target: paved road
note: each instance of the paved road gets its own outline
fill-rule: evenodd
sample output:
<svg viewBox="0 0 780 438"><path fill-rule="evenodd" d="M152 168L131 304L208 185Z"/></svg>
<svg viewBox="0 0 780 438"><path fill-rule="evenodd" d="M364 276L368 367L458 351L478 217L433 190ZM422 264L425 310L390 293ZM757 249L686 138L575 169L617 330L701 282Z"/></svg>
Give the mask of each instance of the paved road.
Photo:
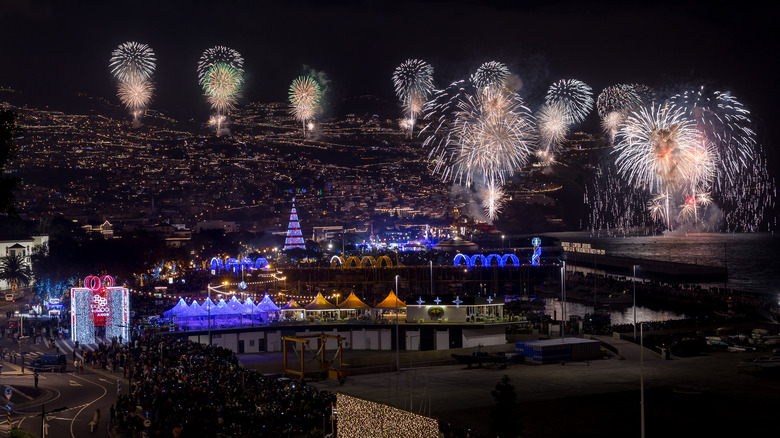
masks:
<svg viewBox="0 0 780 438"><path fill-rule="evenodd" d="M414 368L414 364L402 364L406 369L399 374L389 373L349 376L345 384L329 381L313 383L318 388L347 394L398 407L432 415L442 421L485 430L490 421L490 411L495 404L490 392L504 375L508 375L516 390L526 437L589 436L630 436L627 430L638 431L640 374L645 380L648 430L662 435L666 426L678 431L709 432L714 436L760 429L761 422L780 401L780 381L737 372L737 363L755 357L758 353L716 353L695 357L666 360L645 349L644 362L640 361L640 348L633 343L606 338L620 349L622 358L570 363L563 365L513 365L505 370L489 369L465 369L461 364L426 368ZM709 388L709 394L705 400L687 400L676 397L671 389L680 386L693 386ZM740 422L727 422L727 418L740 418Z"/></svg>
<svg viewBox="0 0 780 438"><path fill-rule="evenodd" d="M76 373L72 360L72 351L67 343L58 340L56 347L67 356L68 366L66 373L39 372L38 391L34 387L34 378L29 369L29 363L41 354L57 352L56 348L50 348L46 341L26 342L25 350L31 353L25 357L25 370L22 374L21 358L17 358L16 364L6 358L0 378L0 388L12 387L12 423L27 432L41 436L41 411L42 407L48 411L65 407L65 410L47 416L49 425L47 438L73 438L86 436L99 437L112 437L109 425L109 408L117 399L117 380L120 380L121 390L125 395L128 389L127 380L120 375L99 369L84 368L84 374ZM89 424L98 408L100 412L100 418L94 433L90 433ZM8 430L5 412L0 427L0 436ZM13 346L7 339L2 342L6 347ZM17 345L14 350L19 351Z"/></svg>

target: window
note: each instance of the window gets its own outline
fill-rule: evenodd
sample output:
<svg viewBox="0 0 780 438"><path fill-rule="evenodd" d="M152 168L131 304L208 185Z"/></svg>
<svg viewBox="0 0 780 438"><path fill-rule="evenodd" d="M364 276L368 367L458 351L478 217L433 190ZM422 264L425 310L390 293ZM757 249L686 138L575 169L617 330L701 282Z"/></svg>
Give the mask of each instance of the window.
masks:
<svg viewBox="0 0 780 438"><path fill-rule="evenodd" d="M249 342L249 346L252 347L256 346L255 345L255 341L254 340L250 340Z"/></svg>

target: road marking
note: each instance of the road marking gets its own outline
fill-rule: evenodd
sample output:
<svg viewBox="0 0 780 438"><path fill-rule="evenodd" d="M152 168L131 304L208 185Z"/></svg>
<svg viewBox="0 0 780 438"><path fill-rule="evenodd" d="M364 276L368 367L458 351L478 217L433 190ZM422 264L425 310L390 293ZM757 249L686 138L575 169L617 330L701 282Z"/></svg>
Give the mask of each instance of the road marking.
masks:
<svg viewBox="0 0 780 438"><path fill-rule="evenodd" d="M73 427L76 420L81 413L85 409L102 398L105 397L108 392L106 388L103 386L82 377L74 376L75 377L95 385L103 390L103 394L99 397L95 399L82 407L75 415L71 421L70 427L71 437L76 438L76 435L74 434Z"/></svg>
<svg viewBox="0 0 780 438"><path fill-rule="evenodd" d="M99 380L104 382L111 383L112 383L111 381L101 378L99 378Z"/></svg>
<svg viewBox="0 0 780 438"><path fill-rule="evenodd" d="M78 383L73 380L69 380L70 387L71 386L83 386L83 385Z"/></svg>

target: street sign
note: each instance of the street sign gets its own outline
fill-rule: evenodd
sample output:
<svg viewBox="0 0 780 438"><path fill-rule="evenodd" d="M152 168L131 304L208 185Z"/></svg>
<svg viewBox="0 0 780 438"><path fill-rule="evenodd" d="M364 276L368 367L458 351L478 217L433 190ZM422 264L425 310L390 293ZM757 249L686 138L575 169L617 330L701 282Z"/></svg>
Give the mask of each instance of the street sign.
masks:
<svg viewBox="0 0 780 438"><path fill-rule="evenodd" d="M144 424L143 422L144 427L148 427L147 428L151 426L151 420L148 419L144 420Z"/></svg>
<svg viewBox="0 0 780 438"><path fill-rule="evenodd" d="M12 410L13 406L11 403L8 403L5 407L6 410L10 412Z"/></svg>
<svg viewBox="0 0 780 438"><path fill-rule="evenodd" d="M150 420L151 418L151 412L149 410L145 410L147 411L144 411L143 418L147 420Z"/></svg>
<svg viewBox="0 0 780 438"><path fill-rule="evenodd" d="M5 395L5 397L8 399L6 400L10 400L12 395L12 388L8 387L6 387L4 391Z"/></svg>

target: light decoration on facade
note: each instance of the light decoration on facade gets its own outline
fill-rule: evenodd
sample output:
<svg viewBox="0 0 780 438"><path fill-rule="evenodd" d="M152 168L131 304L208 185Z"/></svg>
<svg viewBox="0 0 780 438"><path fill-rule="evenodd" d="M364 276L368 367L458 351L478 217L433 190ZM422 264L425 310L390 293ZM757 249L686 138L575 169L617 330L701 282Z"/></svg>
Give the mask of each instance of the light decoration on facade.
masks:
<svg viewBox="0 0 780 438"><path fill-rule="evenodd" d="M96 328L104 326L105 338L110 339L115 338L122 342L127 342L129 337L129 292L127 288L121 287L116 287L113 277L107 275L102 277L90 276L84 279L84 287L71 289L71 339L82 344L89 344L96 343Z"/></svg>

